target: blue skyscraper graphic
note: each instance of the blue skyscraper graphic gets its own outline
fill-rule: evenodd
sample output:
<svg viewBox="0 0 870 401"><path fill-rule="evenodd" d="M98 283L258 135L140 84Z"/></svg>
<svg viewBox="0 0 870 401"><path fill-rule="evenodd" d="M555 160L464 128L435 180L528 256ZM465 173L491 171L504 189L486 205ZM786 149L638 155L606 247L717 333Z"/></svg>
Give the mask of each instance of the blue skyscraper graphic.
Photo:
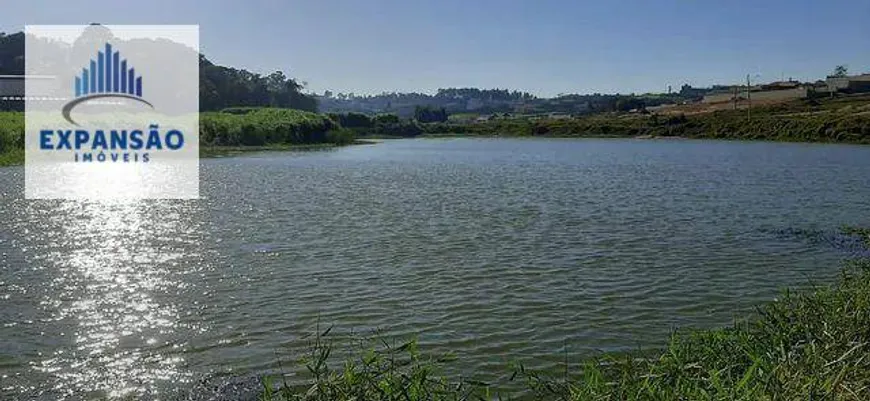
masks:
<svg viewBox="0 0 870 401"><path fill-rule="evenodd" d="M98 51L96 59L91 59L89 65L82 69L81 76L75 78L75 97L99 94L109 94L114 93L142 97L142 76L135 76L135 69L128 65L127 60L120 57L119 51L113 51L111 43L106 43L103 51Z"/></svg>

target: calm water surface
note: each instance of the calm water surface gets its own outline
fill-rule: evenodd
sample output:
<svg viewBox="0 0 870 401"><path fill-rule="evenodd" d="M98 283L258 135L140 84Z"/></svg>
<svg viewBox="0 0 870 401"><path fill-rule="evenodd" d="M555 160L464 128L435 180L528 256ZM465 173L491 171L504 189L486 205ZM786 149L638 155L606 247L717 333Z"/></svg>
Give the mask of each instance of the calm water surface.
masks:
<svg viewBox="0 0 870 401"><path fill-rule="evenodd" d="M556 366L568 353L573 361L600 352L660 346L675 326L713 327L727 324L778 294L778 288L830 280L854 245L835 234L840 224L870 224L870 146L684 141L593 140L432 139L395 141L320 152L259 154L203 161L202 201L126 203L30 202L22 200L23 168L0 168L0 398L78 398L111 397L174 398L208 377L225 381L277 370L276 359L295 359L316 326L334 325L337 333L381 331L388 335L417 336L426 351L453 351L460 361L454 371L486 380L504 379L513 360L543 368Z"/></svg>

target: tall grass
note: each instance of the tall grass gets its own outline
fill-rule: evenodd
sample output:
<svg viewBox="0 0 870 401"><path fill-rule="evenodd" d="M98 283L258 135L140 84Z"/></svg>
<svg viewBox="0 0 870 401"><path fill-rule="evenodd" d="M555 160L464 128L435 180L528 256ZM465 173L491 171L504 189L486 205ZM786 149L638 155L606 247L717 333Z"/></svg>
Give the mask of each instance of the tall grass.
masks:
<svg viewBox="0 0 870 401"><path fill-rule="evenodd" d="M324 115L291 109L259 108L246 109L245 108L229 109L224 112L209 112L201 114L200 125L200 143L205 146L261 146L273 144L304 144L327 143L345 144L353 141L353 134Z"/></svg>
<svg viewBox="0 0 870 401"><path fill-rule="evenodd" d="M0 112L0 154L8 153L14 150L19 150L24 148L24 117L22 112Z"/></svg>

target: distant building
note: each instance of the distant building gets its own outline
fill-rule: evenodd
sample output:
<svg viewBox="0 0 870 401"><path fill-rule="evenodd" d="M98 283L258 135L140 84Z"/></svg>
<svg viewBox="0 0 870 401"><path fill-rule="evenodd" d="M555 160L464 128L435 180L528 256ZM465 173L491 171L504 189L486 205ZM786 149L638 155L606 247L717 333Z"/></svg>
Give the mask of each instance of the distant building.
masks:
<svg viewBox="0 0 870 401"><path fill-rule="evenodd" d="M550 119L570 119L571 115L566 113L558 112L550 112L552 113L548 113L547 117Z"/></svg>
<svg viewBox="0 0 870 401"><path fill-rule="evenodd" d="M679 93L682 97L689 98L694 98L699 99L709 92L710 92L711 88L693 88L691 85L685 84L681 88Z"/></svg>
<svg viewBox="0 0 870 401"><path fill-rule="evenodd" d="M766 84L751 86L749 95L752 100L765 101L785 101L795 99L802 99L808 97L810 90L808 86L796 81L779 81ZM703 98L703 103L719 103L747 100L747 87L733 86L726 89L718 90L706 94Z"/></svg>
<svg viewBox="0 0 870 401"><path fill-rule="evenodd" d="M0 98L18 98L15 100L21 100L25 95L25 80L38 83L32 89L33 90L39 91L42 84L47 83L56 79L54 76L36 75L0 75Z"/></svg>
<svg viewBox="0 0 870 401"><path fill-rule="evenodd" d="M777 81L770 83L766 84L762 84L761 87L764 90L781 90L799 88L802 84L798 81Z"/></svg>
<svg viewBox="0 0 870 401"><path fill-rule="evenodd" d="M25 90L24 77L20 75L0 75L0 111L24 111L24 98Z"/></svg>
<svg viewBox="0 0 870 401"><path fill-rule="evenodd" d="M57 79L53 76L21 75L0 75L0 111L23 111L25 100L25 80L32 82L36 81L36 85L31 88L31 92L36 92L28 100L37 101L56 101L59 99L52 96L40 96L39 93L44 89L46 84L51 84L51 81Z"/></svg>
<svg viewBox="0 0 870 401"><path fill-rule="evenodd" d="M870 74L862 74L862 75L839 77L828 76L826 80L827 88L829 92L858 93L863 93L870 92Z"/></svg>
<svg viewBox="0 0 870 401"><path fill-rule="evenodd" d="M4 98L15 97L19 98L24 96L25 92L25 81L23 75L0 75L0 98ZM7 98L2 100L8 100Z"/></svg>

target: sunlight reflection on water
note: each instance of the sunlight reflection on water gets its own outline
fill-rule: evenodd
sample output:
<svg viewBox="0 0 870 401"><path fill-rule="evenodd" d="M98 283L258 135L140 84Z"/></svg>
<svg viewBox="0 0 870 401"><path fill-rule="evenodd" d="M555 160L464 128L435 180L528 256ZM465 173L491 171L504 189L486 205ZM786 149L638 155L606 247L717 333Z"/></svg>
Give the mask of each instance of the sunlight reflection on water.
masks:
<svg viewBox="0 0 870 401"><path fill-rule="evenodd" d="M29 234L48 236L38 241L52 249L34 249L28 256L34 264L55 270L46 286L52 289L39 303L51 311L50 318L73 331L53 333L71 343L70 347L60 347L32 365L35 370L56 377L54 391L69 396L86 393L99 397L141 396L155 388L155 381L168 380L180 384L189 380L190 376L179 369L184 359L163 349L179 345L172 343L173 334L180 329L178 300L173 294L183 291L188 284L175 279L180 260L198 249L195 232L178 213L166 213L165 203L105 202L57 202L33 205L29 210L32 220L44 219L47 213L63 220L56 230L44 230ZM184 245L184 252L178 242L179 238Z"/></svg>

